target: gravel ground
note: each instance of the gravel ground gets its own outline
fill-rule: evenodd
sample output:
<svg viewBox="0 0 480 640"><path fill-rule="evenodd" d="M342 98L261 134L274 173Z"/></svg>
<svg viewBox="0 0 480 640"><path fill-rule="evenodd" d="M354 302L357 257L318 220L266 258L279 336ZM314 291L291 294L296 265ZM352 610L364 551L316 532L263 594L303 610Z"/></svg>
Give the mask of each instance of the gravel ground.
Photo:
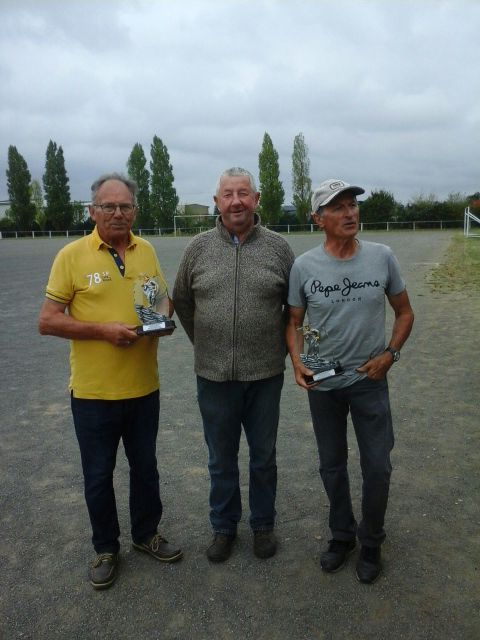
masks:
<svg viewBox="0 0 480 640"><path fill-rule="evenodd" d="M396 436L384 558L385 572L374 586L360 585L354 575L355 555L343 571L331 576L319 571L319 556L328 539L327 504L318 473L318 460L305 396L287 367L278 444L278 555L265 562L252 556L247 504L233 556L225 565L211 566L203 553L209 538L207 457L195 395L192 350L181 328L160 343L159 358L162 373L162 402L158 452L164 513L161 532L184 549L183 561L165 566L131 549L127 503L128 469L120 451L115 480L122 533L121 575L112 589L95 593L87 581L87 564L93 558L78 451L71 420L67 390L68 342L38 335L36 322L51 261L66 239L0 240L2 340L0 561L3 570L0 603L0 639L170 639L342 640L352 635L360 639L476 639L480 638L479 587L480 554L478 376L480 296L466 292L432 293L426 279L431 268L442 259L451 238L451 232L368 232L362 237L391 245L401 262L416 316L413 332L389 378ZM186 239L153 239L168 279L172 283ZM352 437L350 451L353 501L358 514L360 491L357 447ZM297 255L320 242L319 234L288 237ZM241 465L242 494L247 497L247 460L242 439Z"/></svg>

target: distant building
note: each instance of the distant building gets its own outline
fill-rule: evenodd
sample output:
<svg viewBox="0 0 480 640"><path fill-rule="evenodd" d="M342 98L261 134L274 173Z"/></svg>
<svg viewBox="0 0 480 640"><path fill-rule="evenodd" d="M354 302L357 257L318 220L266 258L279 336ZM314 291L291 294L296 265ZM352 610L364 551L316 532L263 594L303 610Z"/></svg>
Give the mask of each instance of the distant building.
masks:
<svg viewBox="0 0 480 640"><path fill-rule="evenodd" d="M295 219L296 215L296 207L292 205L282 205L282 212L284 216L288 218Z"/></svg>
<svg viewBox="0 0 480 640"><path fill-rule="evenodd" d="M10 208L10 204L11 204L9 200L1 200L0 203L0 219L4 218L6 215L6 210Z"/></svg>
<svg viewBox="0 0 480 640"><path fill-rule="evenodd" d="M193 203L188 204L178 205L178 215L209 215L209 206Z"/></svg>

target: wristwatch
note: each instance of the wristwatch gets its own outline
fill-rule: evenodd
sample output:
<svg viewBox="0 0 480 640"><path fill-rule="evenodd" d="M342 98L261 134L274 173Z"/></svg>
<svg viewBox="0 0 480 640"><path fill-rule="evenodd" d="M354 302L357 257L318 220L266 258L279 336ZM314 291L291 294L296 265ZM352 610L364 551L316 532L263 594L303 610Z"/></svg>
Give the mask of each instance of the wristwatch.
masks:
<svg viewBox="0 0 480 640"><path fill-rule="evenodd" d="M388 347L384 350L391 354L393 358L393 362L397 362L400 358L400 351L394 349L390 347Z"/></svg>

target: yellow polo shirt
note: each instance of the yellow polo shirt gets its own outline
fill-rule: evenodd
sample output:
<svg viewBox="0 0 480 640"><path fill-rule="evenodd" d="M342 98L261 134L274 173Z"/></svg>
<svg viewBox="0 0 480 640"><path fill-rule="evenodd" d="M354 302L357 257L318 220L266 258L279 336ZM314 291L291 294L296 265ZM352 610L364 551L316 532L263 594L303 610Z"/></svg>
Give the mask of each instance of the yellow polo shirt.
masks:
<svg viewBox="0 0 480 640"><path fill-rule="evenodd" d="M124 269L120 269L110 251L111 247L102 241L95 227L91 234L67 245L59 251L53 263L46 291L47 298L68 305L68 314L81 321L105 322L117 321L133 325L141 324L134 309L134 284L139 276L156 277L161 284L165 282L155 251L150 243L131 233L125 256ZM144 396L158 389L159 383L157 360L158 337L144 336L131 346L123 349L101 340L71 340L70 360L71 372L69 388L77 398L115 400Z"/></svg>

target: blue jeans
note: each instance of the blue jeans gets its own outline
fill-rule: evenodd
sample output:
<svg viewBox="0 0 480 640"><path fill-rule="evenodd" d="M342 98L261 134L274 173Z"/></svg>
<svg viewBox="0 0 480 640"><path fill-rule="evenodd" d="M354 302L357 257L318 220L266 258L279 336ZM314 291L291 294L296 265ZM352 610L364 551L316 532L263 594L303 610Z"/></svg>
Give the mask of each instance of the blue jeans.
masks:
<svg viewBox="0 0 480 640"><path fill-rule="evenodd" d="M84 480L85 496L93 533L92 542L97 553L117 552L119 548L118 540L120 533L113 483L113 476L119 442L122 438L130 469L130 501L131 534L134 542L141 543L156 533L162 513L156 455L156 441L158 429L159 405L159 391L143 397L124 400L95 400L70 398L75 429L80 449Z"/></svg>
<svg viewBox="0 0 480 640"><path fill-rule="evenodd" d="M386 379L378 381L365 378L346 388L327 391L309 391L308 395L320 461L320 473L330 504L329 524L334 540L352 540L357 534L362 546L378 547L385 539L384 522L388 499L391 470L390 453L394 444L393 430ZM347 416L350 410L359 449L363 482L362 489L362 519L358 528L353 514L347 465L348 456L347 437Z"/></svg>
<svg viewBox="0 0 480 640"><path fill-rule="evenodd" d="M284 378L283 373L270 378L249 382L232 381L216 382L197 376L198 401L203 421L205 439L209 450L209 460L208 465L211 483L210 498L210 521L215 532L235 536L242 510L239 480L238 455L242 424L249 448L249 488L250 526L255 531L270 531L274 528L277 475L276 456L276 443L279 415L279 403Z"/></svg>

